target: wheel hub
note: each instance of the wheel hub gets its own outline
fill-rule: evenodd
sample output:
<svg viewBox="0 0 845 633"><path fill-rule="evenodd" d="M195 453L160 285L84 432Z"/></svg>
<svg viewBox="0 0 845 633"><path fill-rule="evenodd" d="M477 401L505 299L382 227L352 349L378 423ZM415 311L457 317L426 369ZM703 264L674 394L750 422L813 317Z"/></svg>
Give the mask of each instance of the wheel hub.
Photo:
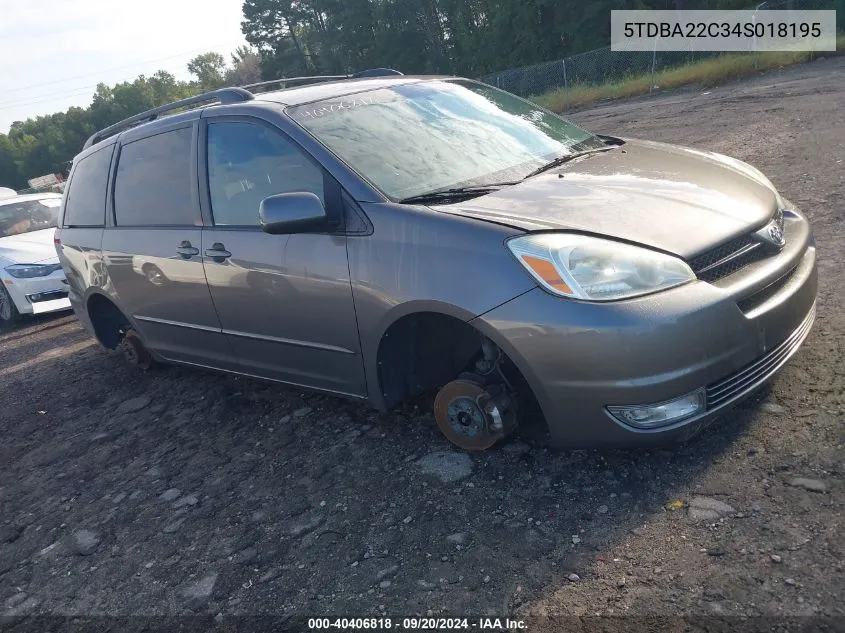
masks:
<svg viewBox="0 0 845 633"><path fill-rule="evenodd" d="M474 400L468 397L459 397L449 403L447 411L448 420L453 431L458 434L473 437L485 432L486 426L486 421L483 413L479 408Z"/></svg>

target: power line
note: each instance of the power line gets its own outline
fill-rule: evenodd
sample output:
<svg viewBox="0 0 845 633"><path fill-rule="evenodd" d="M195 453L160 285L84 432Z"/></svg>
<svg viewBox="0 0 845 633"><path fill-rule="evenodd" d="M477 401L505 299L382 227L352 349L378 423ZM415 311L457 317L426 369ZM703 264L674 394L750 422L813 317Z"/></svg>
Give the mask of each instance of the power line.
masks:
<svg viewBox="0 0 845 633"><path fill-rule="evenodd" d="M78 79L105 74L116 71L129 69L178 58L185 56L208 51L212 49L218 48L221 44L215 44L201 49L197 49L165 57L113 68L65 78L53 81L1 89L0 92L18 91L72 81Z"/></svg>
<svg viewBox="0 0 845 633"><path fill-rule="evenodd" d="M2 103L0 106L0 111L19 108L42 103L59 100L65 97L77 96L85 94L96 89L99 84L104 82L100 82L96 84L83 87L79 87L64 91L24 97L15 101ZM168 59L172 59L193 54L203 50L208 50L208 48L204 48L186 52L166 58L143 62L122 68L137 68ZM100 73L91 73L84 75L77 76L76 78L106 73L112 71L103 71ZM40 85L47 85L60 82L48 82ZM16 90L21 90L24 88L19 88Z"/></svg>
<svg viewBox="0 0 845 633"><path fill-rule="evenodd" d="M96 88L96 86L91 87L81 88L72 91L50 96L45 96L45 98L26 102L17 102L10 104L4 104L0 109L2 111L20 108L41 103L56 101L66 97L81 96L87 94L91 94L92 90Z"/></svg>
<svg viewBox="0 0 845 633"><path fill-rule="evenodd" d="M73 89L57 93L51 93L26 97L16 101L2 103L0 107L0 111L3 110L25 106L34 103L41 103L45 101L58 100L65 96L72 96L89 92L96 89L96 85L90 86L78 87Z"/></svg>
<svg viewBox="0 0 845 633"><path fill-rule="evenodd" d="M36 95L32 95L28 97L23 97L17 100L10 102L2 102L0 105L0 111L7 109L20 107L28 105L32 103L40 103L52 100L57 100L65 96L72 96L78 94L83 94L95 90L99 84L104 82L100 82L97 84L77 87L59 92ZM133 80L127 80L128 83ZM150 75L148 78L154 76Z"/></svg>

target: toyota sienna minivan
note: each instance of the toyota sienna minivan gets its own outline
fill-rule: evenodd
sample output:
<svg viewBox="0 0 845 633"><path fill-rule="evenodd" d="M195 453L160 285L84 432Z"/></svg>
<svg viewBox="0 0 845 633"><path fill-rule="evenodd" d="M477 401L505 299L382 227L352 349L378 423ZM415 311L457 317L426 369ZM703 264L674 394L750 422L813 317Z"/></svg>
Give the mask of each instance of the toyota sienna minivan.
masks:
<svg viewBox="0 0 845 633"><path fill-rule="evenodd" d="M813 324L817 286L816 252L808 221L756 168L727 156L654 142L593 134L526 100L481 83L461 78L412 76L382 69L348 77L310 78L308 84L272 90L276 82L219 90L147 111L95 134L73 163L55 244L68 281L70 301L78 317L106 348L121 348L140 367L163 361L251 376L364 401L385 411L422 392L437 391L433 416L447 439L467 450L485 450L514 431L526 410L538 405L554 442L569 447L634 446L689 438L736 401L770 379L799 348Z"/></svg>

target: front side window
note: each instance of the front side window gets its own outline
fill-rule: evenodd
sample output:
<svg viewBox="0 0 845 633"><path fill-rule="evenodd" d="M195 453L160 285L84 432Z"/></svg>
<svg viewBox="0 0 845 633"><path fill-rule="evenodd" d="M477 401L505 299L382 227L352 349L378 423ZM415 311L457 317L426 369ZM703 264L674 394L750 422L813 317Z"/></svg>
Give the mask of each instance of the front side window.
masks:
<svg viewBox="0 0 845 633"><path fill-rule="evenodd" d="M276 194L296 192L312 192L323 200L323 173L301 151L279 133L263 125L240 122L216 122L208 124L208 169L209 191L213 216L215 225L248 226L258 225L260 203L265 198Z"/></svg>
<svg viewBox="0 0 845 633"><path fill-rule="evenodd" d="M38 200L25 200L8 202L0 201L0 238L56 227L61 199L51 197Z"/></svg>
<svg viewBox="0 0 845 633"><path fill-rule="evenodd" d="M191 160L192 128L180 128L128 143L121 148L115 182L114 199L116 222L117 226L177 226L194 225L199 223L192 196Z"/></svg>
<svg viewBox="0 0 845 633"><path fill-rule="evenodd" d="M398 200L453 187L489 184L520 180L537 168L560 156L605 146L600 139L559 117L509 93L470 81L438 81L403 84L289 108L286 112L299 124L391 199Z"/></svg>
<svg viewBox="0 0 845 633"><path fill-rule="evenodd" d="M67 191L63 223L66 227L81 226L104 226L107 184L114 146L113 144L85 156L76 165L71 176Z"/></svg>

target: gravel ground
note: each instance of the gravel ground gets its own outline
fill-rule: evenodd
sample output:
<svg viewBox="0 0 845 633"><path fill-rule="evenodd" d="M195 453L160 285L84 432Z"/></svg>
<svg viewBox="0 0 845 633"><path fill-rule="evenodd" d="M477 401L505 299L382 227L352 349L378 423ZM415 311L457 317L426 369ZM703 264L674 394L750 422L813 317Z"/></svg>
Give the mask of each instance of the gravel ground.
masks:
<svg viewBox="0 0 845 633"><path fill-rule="evenodd" d="M457 453L439 436L429 411L411 406L387 416L345 401L238 378L173 367L140 374L98 347L69 316L33 319L0 337L0 614L198 614L507 616L535 617L539 627L556 628L550 617L634 614L642 616L840 616L845 615L843 432L845 428L843 314L845 109L845 58L826 60L709 91L689 91L594 108L571 117L594 131L662 140L731 154L761 168L812 220L820 251L819 317L809 340L773 384L691 443L663 450L634 452L555 452L538 437L524 436L481 456Z"/></svg>

